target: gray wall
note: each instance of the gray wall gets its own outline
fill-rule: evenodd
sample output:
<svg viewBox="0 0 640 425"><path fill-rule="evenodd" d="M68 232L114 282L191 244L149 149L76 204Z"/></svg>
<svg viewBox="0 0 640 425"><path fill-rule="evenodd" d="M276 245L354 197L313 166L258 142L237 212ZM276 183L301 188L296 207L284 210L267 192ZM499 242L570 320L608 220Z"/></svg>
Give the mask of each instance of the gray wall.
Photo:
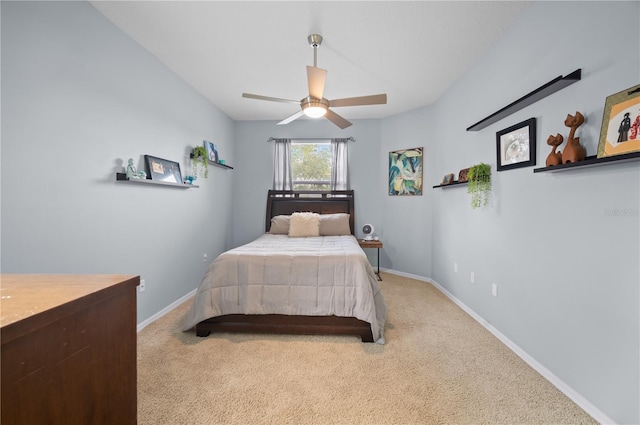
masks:
<svg viewBox="0 0 640 425"><path fill-rule="evenodd" d="M385 191L380 203L382 210L382 234L384 247L381 262L382 267L429 278L432 274L432 215L433 193L431 188L434 184L432 171L436 158L434 150L439 142L433 135L433 130L436 126L433 120L431 107L424 107L383 120L381 124L382 148L380 154L380 177L377 183L386 189L388 185L388 152L406 148L423 147L423 196L391 196Z"/></svg>
<svg viewBox="0 0 640 425"><path fill-rule="evenodd" d="M138 322L145 320L197 287L207 264L202 261L204 252L212 259L225 249L230 240L232 171L212 167L208 180L198 179L199 189L180 189L115 183L115 175L132 156L139 169L144 169L142 155L149 154L177 161L187 171L189 148L207 139L216 142L223 157L233 164L234 123L88 4L83 2L2 2L2 236L2 273L127 273L141 275L146 281L146 291L138 296Z"/></svg>
<svg viewBox="0 0 640 425"><path fill-rule="evenodd" d="M497 173L495 132L534 116L537 120L537 167L543 167L550 148L545 141L550 134L562 133L567 138L568 128L562 125L567 114L581 111L588 121L577 131L590 156L596 154L606 96L640 83L640 2L534 2L511 30L430 111L424 111L436 123L429 135L436 141L432 153L435 159L426 181L436 185L445 174L482 161L492 165L492 205L484 210L471 210L465 188L432 189L432 273L428 275L612 419L620 423L640 423L639 360L639 258L640 176L638 162L563 172L533 174L531 167ZM478 132L466 132L465 128L560 74L567 74L582 67L582 80ZM498 283L498 298L491 296L491 283ZM475 272L476 284L470 284L470 272ZM453 263L458 262L459 272L453 273ZM421 256L412 256L414 262L424 261ZM383 137L382 147L390 143Z"/></svg>

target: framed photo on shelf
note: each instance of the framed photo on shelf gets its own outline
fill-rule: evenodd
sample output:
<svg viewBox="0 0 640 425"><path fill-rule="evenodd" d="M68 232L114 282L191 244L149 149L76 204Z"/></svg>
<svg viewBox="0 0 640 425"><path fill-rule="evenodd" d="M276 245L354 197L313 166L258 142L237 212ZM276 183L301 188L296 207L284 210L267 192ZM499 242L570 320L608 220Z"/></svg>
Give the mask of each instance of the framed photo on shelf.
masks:
<svg viewBox="0 0 640 425"><path fill-rule="evenodd" d="M536 118L531 118L496 133L497 170L502 171L524 167L536 165Z"/></svg>
<svg viewBox="0 0 640 425"><path fill-rule="evenodd" d="M152 180L178 184L183 184L181 172L179 163L149 155L144 155L146 168L147 168L147 174L150 178Z"/></svg>
<svg viewBox="0 0 640 425"><path fill-rule="evenodd" d="M469 168L464 168L459 171L458 178L458 182L467 182L468 180L468 176Z"/></svg>
<svg viewBox="0 0 640 425"><path fill-rule="evenodd" d="M454 181L454 175L451 173L449 174L444 175L441 185L448 185L453 183Z"/></svg>
<svg viewBox="0 0 640 425"><path fill-rule="evenodd" d="M640 85L635 86L609 96L606 99L601 130L598 147L597 158L600 158L640 151Z"/></svg>
<svg viewBox="0 0 640 425"><path fill-rule="evenodd" d="M216 145L214 143L205 140L204 143L207 153L209 161L215 162L219 162L219 157Z"/></svg>
<svg viewBox="0 0 640 425"><path fill-rule="evenodd" d="M389 152L389 172L388 195L422 195L423 165L423 147L413 148Z"/></svg>

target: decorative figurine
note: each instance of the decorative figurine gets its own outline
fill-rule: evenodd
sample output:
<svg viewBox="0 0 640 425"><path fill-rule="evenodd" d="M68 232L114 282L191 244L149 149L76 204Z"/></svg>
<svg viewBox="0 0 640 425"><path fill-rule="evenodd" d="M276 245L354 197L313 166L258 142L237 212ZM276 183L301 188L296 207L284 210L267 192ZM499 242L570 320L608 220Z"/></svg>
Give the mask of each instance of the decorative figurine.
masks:
<svg viewBox="0 0 640 425"><path fill-rule="evenodd" d="M557 147L563 143L564 139L562 135L558 133L556 136L550 135L547 141L548 145L552 146L552 150L547 157L546 162L546 166L551 166L560 165L562 162L562 152L556 152Z"/></svg>
<svg viewBox="0 0 640 425"><path fill-rule="evenodd" d="M578 111L574 116L568 114L564 124L571 129L567 139L567 144L562 154L562 164L577 162L585 159L586 155L586 150L580 143L579 138L573 138L578 127L583 124L585 120L583 115Z"/></svg>
<svg viewBox="0 0 640 425"><path fill-rule="evenodd" d="M136 171L136 169L134 165L133 164L133 160L131 157L128 161L128 163L126 171L126 175L127 179L146 179L146 172L142 171Z"/></svg>
<svg viewBox="0 0 640 425"><path fill-rule="evenodd" d="M189 185L193 185L193 181L194 181L198 178L194 175L187 175L185 176L185 180Z"/></svg>
<svg viewBox="0 0 640 425"><path fill-rule="evenodd" d="M135 166L133 164L133 159L129 158L127 167L126 171L126 175L127 179L138 179L139 177L136 170Z"/></svg>

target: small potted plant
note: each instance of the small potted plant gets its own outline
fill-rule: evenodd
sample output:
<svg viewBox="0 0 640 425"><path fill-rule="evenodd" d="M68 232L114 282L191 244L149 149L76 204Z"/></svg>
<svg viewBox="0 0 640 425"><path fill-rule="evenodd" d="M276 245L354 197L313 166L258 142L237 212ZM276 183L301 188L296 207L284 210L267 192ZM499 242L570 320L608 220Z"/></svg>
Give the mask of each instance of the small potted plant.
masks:
<svg viewBox="0 0 640 425"><path fill-rule="evenodd" d="M208 159L206 150L204 146L195 146L191 155L192 159L193 172L194 176L200 175L201 177L208 178Z"/></svg>
<svg viewBox="0 0 640 425"><path fill-rule="evenodd" d="M474 209L487 205L489 200L491 187L491 170L490 165L480 163L469 168L468 177L468 192L471 196L471 207Z"/></svg>

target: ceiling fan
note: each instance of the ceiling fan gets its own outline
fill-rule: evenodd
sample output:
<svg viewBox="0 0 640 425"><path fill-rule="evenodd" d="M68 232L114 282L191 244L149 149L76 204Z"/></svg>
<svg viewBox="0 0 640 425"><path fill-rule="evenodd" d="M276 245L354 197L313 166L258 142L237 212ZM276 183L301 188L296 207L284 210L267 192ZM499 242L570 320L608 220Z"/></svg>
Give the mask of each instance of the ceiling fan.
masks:
<svg viewBox="0 0 640 425"><path fill-rule="evenodd" d="M323 93L327 74L326 70L317 67L317 49L322 42L323 38L317 34L312 34L308 36L308 41L310 45L314 50L314 66L307 66L307 75L309 95L299 101L258 95L243 92L242 96L246 98L279 102L299 104L301 110L279 122L278 125L287 124L304 115L314 118L318 118L323 116L342 129L348 127L353 124L328 108L335 107L386 104L387 100L386 94L382 94L366 96L345 98L329 100L323 97Z"/></svg>

